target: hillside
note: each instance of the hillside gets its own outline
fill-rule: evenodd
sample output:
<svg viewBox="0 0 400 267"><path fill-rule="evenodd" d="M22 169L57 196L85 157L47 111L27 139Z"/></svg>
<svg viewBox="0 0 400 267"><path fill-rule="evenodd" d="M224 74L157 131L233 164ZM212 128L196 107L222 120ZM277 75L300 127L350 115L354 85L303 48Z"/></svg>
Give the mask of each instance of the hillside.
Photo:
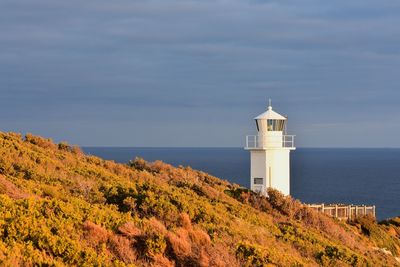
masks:
<svg viewBox="0 0 400 267"><path fill-rule="evenodd" d="M188 167L174 167L158 161L149 163L141 159L136 159L125 165L83 154L79 148L64 143L54 144L51 140L29 135L23 136L13 133L0 133L0 264L7 266L29 266L33 265L54 266L74 265L79 266L234 266L394 266L400 262L395 258L400 252L400 218L377 223L367 216L350 223L340 222L308 209L289 197L283 197L279 192L270 191L269 198L258 196L240 187Z"/></svg>

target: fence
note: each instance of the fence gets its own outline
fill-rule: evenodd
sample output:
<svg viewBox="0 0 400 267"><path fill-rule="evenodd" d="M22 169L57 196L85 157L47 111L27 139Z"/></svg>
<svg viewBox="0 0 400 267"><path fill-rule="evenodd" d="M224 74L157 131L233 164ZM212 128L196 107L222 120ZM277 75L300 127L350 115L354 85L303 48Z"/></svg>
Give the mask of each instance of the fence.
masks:
<svg viewBox="0 0 400 267"><path fill-rule="evenodd" d="M350 220L355 218L359 216L369 215L375 217L376 217L376 211L375 206L357 205L330 204L329 205L321 204L311 204L307 206L317 211L339 219L342 220Z"/></svg>

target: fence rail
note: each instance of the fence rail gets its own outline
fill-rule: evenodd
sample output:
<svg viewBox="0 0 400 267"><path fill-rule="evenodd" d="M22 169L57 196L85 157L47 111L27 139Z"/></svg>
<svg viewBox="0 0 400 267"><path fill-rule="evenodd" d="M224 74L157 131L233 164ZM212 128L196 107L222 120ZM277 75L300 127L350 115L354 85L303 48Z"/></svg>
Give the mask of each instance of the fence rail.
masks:
<svg viewBox="0 0 400 267"><path fill-rule="evenodd" d="M323 204L309 204L308 207L313 209L317 211L342 220L350 220L356 218L360 216L368 215L376 217L376 210L375 206L357 205L353 205L331 204L327 205Z"/></svg>

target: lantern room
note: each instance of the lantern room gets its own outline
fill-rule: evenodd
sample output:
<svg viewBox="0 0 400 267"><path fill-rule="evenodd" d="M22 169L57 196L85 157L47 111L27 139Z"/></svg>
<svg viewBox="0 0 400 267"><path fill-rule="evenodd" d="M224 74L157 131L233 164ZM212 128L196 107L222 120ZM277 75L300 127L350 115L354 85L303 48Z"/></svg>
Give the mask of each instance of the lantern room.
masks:
<svg viewBox="0 0 400 267"><path fill-rule="evenodd" d="M268 110L254 118L256 122L257 128L258 133L262 135L263 134L267 132L274 131L279 131L283 132L285 130L285 126L287 118L283 116L272 110L272 107L273 106L269 105Z"/></svg>

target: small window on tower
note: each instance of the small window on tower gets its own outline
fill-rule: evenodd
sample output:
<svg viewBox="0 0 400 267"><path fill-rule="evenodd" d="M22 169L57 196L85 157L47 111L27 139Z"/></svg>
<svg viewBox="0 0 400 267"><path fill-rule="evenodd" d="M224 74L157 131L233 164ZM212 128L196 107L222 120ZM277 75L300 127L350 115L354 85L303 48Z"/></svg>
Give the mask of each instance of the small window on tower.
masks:
<svg viewBox="0 0 400 267"><path fill-rule="evenodd" d="M254 178L254 184L257 185L263 185L263 178Z"/></svg>

